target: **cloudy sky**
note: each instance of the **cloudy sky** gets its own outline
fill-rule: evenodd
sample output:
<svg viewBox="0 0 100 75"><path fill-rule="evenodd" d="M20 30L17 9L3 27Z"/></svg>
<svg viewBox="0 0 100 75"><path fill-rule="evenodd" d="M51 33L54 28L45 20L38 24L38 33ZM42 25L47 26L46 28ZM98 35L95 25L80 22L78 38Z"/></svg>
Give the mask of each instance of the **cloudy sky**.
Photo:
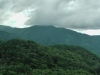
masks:
<svg viewBox="0 0 100 75"><path fill-rule="evenodd" d="M57 26L62 27L73 29L80 32L85 33L92 35L100 35L100 0L0 0L0 24L2 25L6 25L14 27L22 27L36 25L53 25Z"/></svg>

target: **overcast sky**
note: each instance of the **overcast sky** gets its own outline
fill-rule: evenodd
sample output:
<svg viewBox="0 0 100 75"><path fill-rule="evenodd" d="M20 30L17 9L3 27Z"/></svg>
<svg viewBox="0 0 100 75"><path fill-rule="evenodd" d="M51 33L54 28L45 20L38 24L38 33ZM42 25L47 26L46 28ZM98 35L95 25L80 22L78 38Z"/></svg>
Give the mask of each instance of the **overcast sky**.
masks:
<svg viewBox="0 0 100 75"><path fill-rule="evenodd" d="M80 32L86 33L92 35L96 35L100 34L100 0L0 0L0 24L5 25L7 25L15 27L21 27L35 25L53 25L62 27L69 28L76 30Z"/></svg>

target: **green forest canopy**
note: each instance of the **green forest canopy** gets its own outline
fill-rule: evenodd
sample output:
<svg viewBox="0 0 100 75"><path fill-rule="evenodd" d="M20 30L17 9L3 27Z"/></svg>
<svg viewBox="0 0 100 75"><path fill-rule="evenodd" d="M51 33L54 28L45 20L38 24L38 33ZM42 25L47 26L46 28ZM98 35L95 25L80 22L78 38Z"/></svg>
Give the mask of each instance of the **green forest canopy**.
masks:
<svg viewBox="0 0 100 75"><path fill-rule="evenodd" d="M32 41L26 40L17 39L13 39L6 42L0 44L0 75L100 75L100 71L99 73L100 67L100 58L99 58L94 54L85 49L85 48L77 46L69 45L56 45L47 47L45 46L40 45Z"/></svg>

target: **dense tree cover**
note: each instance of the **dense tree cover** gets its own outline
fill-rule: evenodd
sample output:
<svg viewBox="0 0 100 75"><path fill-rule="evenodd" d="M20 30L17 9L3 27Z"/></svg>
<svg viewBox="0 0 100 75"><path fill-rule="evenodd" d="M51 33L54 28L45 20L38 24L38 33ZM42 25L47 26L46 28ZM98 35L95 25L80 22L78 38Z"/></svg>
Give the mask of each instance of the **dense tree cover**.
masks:
<svg viewBox="0 0 100 75"><path fill-rule="evenodd" d="M32 41L26 40L17 39L13 39L11 40L10 40L1 44L0 45L0 75L98 75L100 74L99 69L100 71L100 59L94 54L81 47L76 46L62 45L57 45L49 47L43 46L36 43Z"/></svg>
<svg viewBox="0 0 100 75"><path fill-rule="evenodd" d="M43 26L36 25L31 27L25 28L14 28L6 26L4 26L0 25L0 29L4 31L8 32L10 33L5 33L1 32L0 34L0 38L6 40L7 40L18 37L21 38L22 38L34 41L44 45L52 45L61 44L65 44L76 45L84 47L90 50L96 54L100 56L100 45L99 47L100 43L100 36L91 36L79 33L76 32L68 29L55 27L53 26L45 26L41 25ZM13 33L15 34L12 34Z"/></svg>

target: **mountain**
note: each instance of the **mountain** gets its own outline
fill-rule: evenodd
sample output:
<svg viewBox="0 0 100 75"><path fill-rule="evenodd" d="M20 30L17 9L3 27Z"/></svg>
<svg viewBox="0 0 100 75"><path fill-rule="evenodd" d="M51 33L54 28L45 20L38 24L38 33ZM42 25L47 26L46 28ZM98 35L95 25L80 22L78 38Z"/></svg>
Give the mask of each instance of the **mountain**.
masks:
<svg viewBox="0 0 100 75"><path fill-rule="evenodd" d="M16 38L20 38L21 37L16 34L12 33L11 33L4 31L0 31L0 39L5 41Z"/></svg>
<svg viewBox="0 0 100 75"><path fill-rule="evenodd" d="M15 39L11 39L13 40L10 40L1 44L0 45L0 74L3 75L100 75L100 58L99 58L94 54L85 49L85 48L77 46L69 45L56 45L47 47L45 46L40 45L35 42L27 40Z"/></svg>
<svg viewBox="0 0 100 75"><path fill-rule="evenodd" d="M100 45L99 47L100 43L100 36L91 36L84 34L79 33L71 30L70 29L60 28L52 26L42 26L36 25L31 27L25 28L14 28L2 26L0 28L10 33L14 32L13 33L18 35L24 38L25 39L31 40L39 43L45 45L50 45L63 44L67 44L71 45L82 46L90 50L92 50L90 51L100 56L99 53L100 55Z"/></svg>

